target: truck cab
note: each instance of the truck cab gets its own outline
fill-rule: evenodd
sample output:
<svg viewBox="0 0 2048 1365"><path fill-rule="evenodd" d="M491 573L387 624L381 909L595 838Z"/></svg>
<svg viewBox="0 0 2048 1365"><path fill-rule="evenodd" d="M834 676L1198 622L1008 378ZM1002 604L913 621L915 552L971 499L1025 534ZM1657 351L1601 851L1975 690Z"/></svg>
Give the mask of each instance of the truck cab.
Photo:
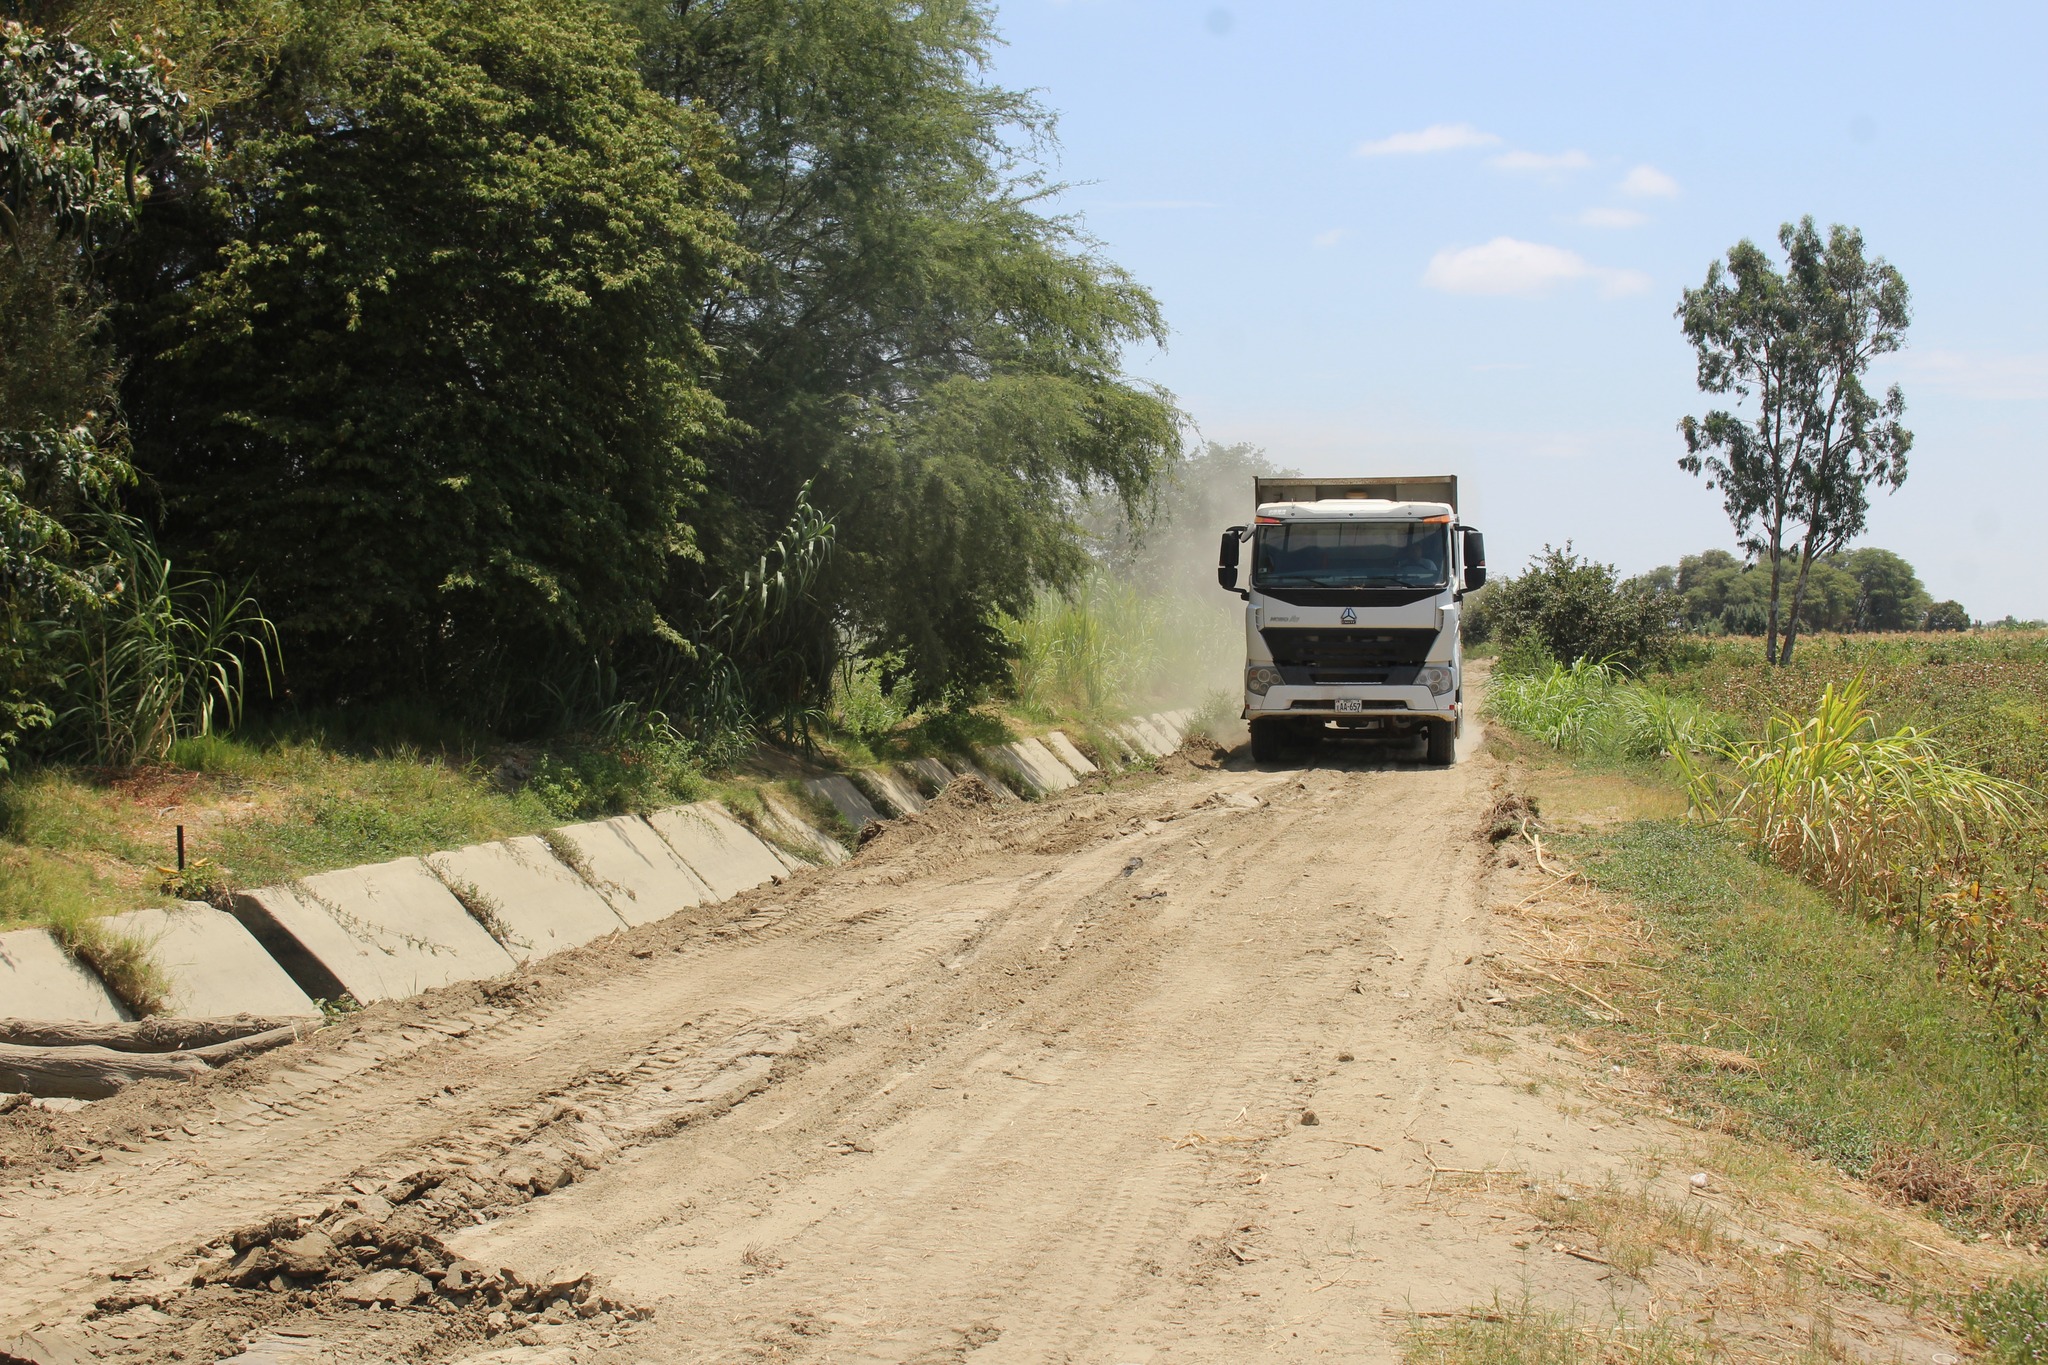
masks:
<svg viewBox="0 0 2048 1365"><path fill-rule="evenodd" d="M1257 478L1252 522L1224 530L1219 555L1219 584L1245 599L1244 717L1249 724L1255 761L1278 760L1286 744L1340 733L1379 738L1423 737L1426 762L1453 764L1463 715L1460 602L1486 580L1482 533L1458 522L1455 476L1334 479Z"/></svg>

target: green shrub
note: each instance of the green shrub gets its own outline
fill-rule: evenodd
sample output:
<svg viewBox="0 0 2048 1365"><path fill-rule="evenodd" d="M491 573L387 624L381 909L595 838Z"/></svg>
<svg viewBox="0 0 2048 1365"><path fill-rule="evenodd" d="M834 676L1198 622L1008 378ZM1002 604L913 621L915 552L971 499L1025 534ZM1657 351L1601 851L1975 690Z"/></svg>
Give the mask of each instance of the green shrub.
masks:
<svg viewBox="0 0 2048 1365"><path fill-rule="evenodd" d="M1964 1326L1974 1344L1985 1350L1986 1365L2048 1365L2048 1280L2038 1278L1997 1283L1974 1295L1966 1304L1962 1314Z"/></svg>
<svg viewBox="0 0 2048 1365"><path fill-rule="evenodd" d="M704 754L695 743L659 718L648 718L613 740L557 747L536 761L529 789L554 814L566 819L589 819L642 811L699 798L703 793Z"/></svg>
<svg viewBox="0 0 2048 1365"><path fill-rule="evenodd" d="M876 657L845 660L835 676L832 705L833 720L841 729L867 745L889 735L915 714L915 679L903 665L901 655L892 653Z"/></svg>
<svg viewBox="0 0 2048 1365"><path fill-rule="evenodd" d="M1522 574L1488 587L1482 621L1505 655L1523 641L1539 644L1550 657L1568 663L1589 659L1609 661L1634 669L1663 662L1675 637L1669 606L1656 594L1620 580L1613 566L1577 557L1568 542L1562 549L1547 546Z"/></svg>

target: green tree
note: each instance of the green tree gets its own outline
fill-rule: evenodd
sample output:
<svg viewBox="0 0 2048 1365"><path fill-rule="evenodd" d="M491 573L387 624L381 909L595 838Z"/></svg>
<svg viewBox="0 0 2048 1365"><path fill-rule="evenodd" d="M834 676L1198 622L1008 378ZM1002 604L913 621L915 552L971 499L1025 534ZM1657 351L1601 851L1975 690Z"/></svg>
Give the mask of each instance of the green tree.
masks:
<svg viewBox="0 0 2048 1365"><path fill-rule="evenodd" d="M1608 660L1637 669L1665 659L1673 632L1670 602L1642 581L1621 582L1613 566L1578 557L1568 542L1562 549L1548 546L1519 575L1489 586L1485 613L1491 632L1506 653L1535 646L1551 658L1567 664L1581 659Z"/></svg>
<svg viewBox="0 0 2048 1365"><path fill-rule="evenodd" d="M1972 619L1968 611L1958 601L1945 600L1934 604L1928 609L1925 620L1925 629L1929 631L1965 631L1971 628Z"/></svg>
<svg viewBox="0 0 2048 1365"><path fill-rule="evenodd" d="M298 686L331 699L402 693L448 700L491 722L532 716L551 656L612 661L630 642L679 637L660 612L659 593L676 563L695 555L690 515L701 470L691 451L721 419L700 375L710 361L693 323L730 253L714 119L653 96L640 81L632 37L603 11L574 0L411 0L346 12L305 9L279 43L266 81L208 116L216 157L167 173L130 267L140 338L128 392L139 462L162 492L166 532L208 567L254 577L291 651Z"/></svg>
<svg viewBox="0 0 2048 1365"><path fill-rule="evenodd" d="M1090 489L1135 499L1178 452L1178 415L1166 397L1122 373L1123 349L1164 336L1156 301L1067 220L1044 212L1039 159L1050 147L1051 118L1028 97L984 81L994 7L978 0L617 0L643 34L647 80L676 103L715 112L732 132L734 194L726 200L749 260L703 314L703 333L722 359L716 389L735 420L707 450L712 515L705 518L706 563L676 576L671 601L701 598L728 562L749 562L808 482L838 528L824 628L901 657L925 695L1000 680L1007 648L995 616L1023 612L1038 586L1070 584L1086 562L1079 513Z"/></svg>
<svg viewBox="0 0 2048 1365"><path fill-rule="evenodd" d="M1932 602L1909 562L1893 552L1867 546L1851 552L1841 559L1842 567L1858 582L1858 599L1852 628L1861 631L1901 631L1917 629Z"/></svg>
<svg viewBox="0 0 2048 1365"><path fill-rule="evenodd" d="M1782 273L1761 248L1745 239L1711 265L1702 288L1685 291L1676 315L1698 356L1697 383L1704 393L1756 400L1751 416L1720 409L1678 423L1687 448L1679 463L1718 489L1743 546L1770 565L1765 654L1773 664L1789 662L1813 565L1865 528L1870 486L1896 487L1904 480L1912 434L1902 426L1903 396L1895 384L1880 400L1865 389L1861 379L1873 357L1899 349L1910 317L1904 277L1881 258L1867 258L1860 232L1836 224L1823 242L1810 216L1778 233L1787 263ZM1796 548L1798 565L1782 646L1779 639L1784 560Z"/></svg>

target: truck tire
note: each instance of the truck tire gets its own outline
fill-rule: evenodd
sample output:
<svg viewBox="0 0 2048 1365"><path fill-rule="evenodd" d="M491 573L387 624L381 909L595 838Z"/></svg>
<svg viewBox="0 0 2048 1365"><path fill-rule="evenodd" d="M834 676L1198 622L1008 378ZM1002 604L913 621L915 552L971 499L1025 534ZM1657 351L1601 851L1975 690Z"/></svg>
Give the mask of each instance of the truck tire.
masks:
<svg viewBox="0 0 2048 1365"><path fill-rule="evenodd" d="M1456 760L1456 731L1453 725L1447 722L1430 722L1426 732L1426 763L1433 766L1452 766Z"/></svg>
<svg viewBox="0 0 2048 1365"><path fill-rule="evenodd" d="M1264 764L1278 762L1283 754L1287 732L1285 722L1273 718L1249 721L1251 755L1255 763Z"/></svg>

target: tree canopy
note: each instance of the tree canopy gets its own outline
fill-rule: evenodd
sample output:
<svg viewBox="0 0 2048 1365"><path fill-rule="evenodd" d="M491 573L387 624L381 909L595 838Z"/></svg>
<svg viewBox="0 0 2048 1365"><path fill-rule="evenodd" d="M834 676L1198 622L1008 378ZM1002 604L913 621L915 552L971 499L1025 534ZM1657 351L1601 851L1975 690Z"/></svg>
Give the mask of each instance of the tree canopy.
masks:
<svg viewBox="0 0 2048 1365"><path fill-rule="evenodd" d="M39 318L0 355L0 420L16 431L95 432L94 461L57 453L58 489L9 448L17 508L133 515L180 564L249 583L281 635L295 698L317 703L410 698L501 729L534 731L629 709L800 727L847 650L893 651L928 696L980 687L1001 676L1007 646L996 620L1087 562L1083 509L1103 495L1133 506L1178 456L1182 421L1168 397L1124 373L1125 350L1165 337L1157 302L1048 202L1052 116L985 77L995 24L987 0L266 0L24 0L10 52L0 162L17 250L0 275L8 319ZM68 398L18 422L6 400L61 372ZM33 692L37 647L22 645L9 668L18 701ZM11 583L6 607L16 625L57 612Z"/></svg>
<svg viewBox="0 0 2048 1365"><path fill-rule="evenodd" d="M1909 294L1901 274L1881 258L1867 258L1861 233L1837 224L1823 240L1810 217L1779 229L1785 269L1746 238L1710 266L1703 286L1685 292L1676 314L1697 355L1698 388L1755 405L1746 416L1723 408L1679 421L1686 450L1679 463L1722 493L1726 510L1745 549L1768 564L1770 589L1766 607L1766 653L1773 663L1789 662L1814 564L1864 530L1871 486L1895 488L1904 480L1912 435L1902 424L1904 397L1896 384L1880 399L1866 391L1862 378L1873 357L1899 349L1909 320ZM1796 548L1798 568L1782 646L1780 601L1784 558Z"/></svg>
<svg viewBox="0 0 2048 1365"><path fill-rule="evenodd" d="M253 576L294 651L299 686L337 697L476 686L518 708L504 660L568 651L612 652L623 638L661 630L657 600L673 562L696 553L688 517L701 465L693 450L720 419L692 319L732 248L716 205L718 132L707 117L655 98L639 81L631 37L601 12L571 0L416 0L373 13L353 34L360 53L331 75L271 84L233 114L235 147L196 192L172 199L135 255L133 285L141 339L128 393L140 464L164 499L166 521L215 568Z"/></svg>

